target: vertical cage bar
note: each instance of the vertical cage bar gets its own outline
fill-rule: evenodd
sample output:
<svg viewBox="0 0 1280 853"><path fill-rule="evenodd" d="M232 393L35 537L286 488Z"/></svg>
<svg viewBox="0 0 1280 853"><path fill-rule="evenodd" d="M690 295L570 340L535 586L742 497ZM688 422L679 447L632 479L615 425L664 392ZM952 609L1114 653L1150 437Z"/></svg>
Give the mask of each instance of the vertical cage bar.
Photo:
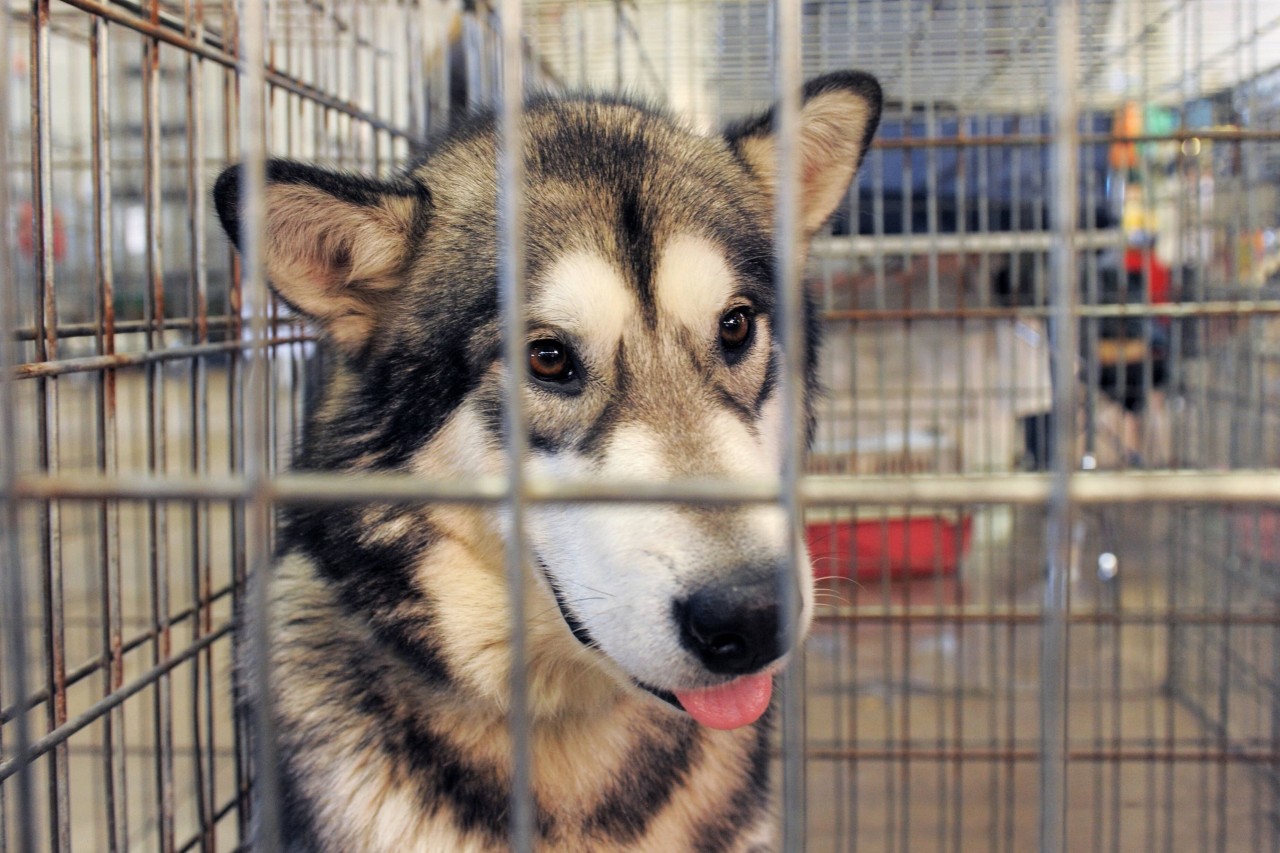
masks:
<svg viewBox="0 0 1280 853"><path fill-rule="evenodd" d="M222 72L222 146L228 160L235 155L240 137L240 96L242 80L239 72L243 65L243 53L240 41L240 23L233 0L221 0L219 12L226 49L237 58L237 69ZM237 703L234 713L234 752L237 830L239 838L249 838L251 833L253 787L252 776L252 744L253 709L245 709L245 703ZM244 450L243 401L244 355L234 351L229 361L226 401L227 406L228 456L231 470L243 471ZM233 505L230 512L231 572L235 606L239 612L248 613L252 606L247 588L248 569L245 552L246 520L243 505ZM228 290L226 312L227 334L230 339L241 339L244 335L243 321L244 285L242 254L227 245ZM234 641L239 645L249 644L250 639L242 634Z"/></svg>
<svg viewBox="0 0 1280 853"><path fill-rule="evenodd" d="M0 239L0 550L6 570L0 572L0 641L0 693L11 698L15 707L24 708L28 696L27 595L19 532L19 503L14 489L18 470L18 435L12 367L20 362L20 351L14 332L20 323L18 283L14 271L10 239ZM35 848L34 775L28 755L30 741L29 714L19 711L9 727L0 726L0 749L18 762L12 784L0 784L0 851L10 849L28 851ZM9 148L10 97L0 98L0 234L13 234L10 209L11 164ZM0 69L10 68L10 14L0 15ZM10 807L17 816L12 831L6 820Z"/></svg>
<svg viewBox="0 0 1280 853"><path fill-rule="evenodd" d="M805 431L796 427L805 419L801 396L804 388L804 306L801 276L799 200L798 196L801 75L801 17L799 4L780 0L773 5L776 109L773 128L777 141L776 209L774 227L775 277L780 315L779 328L783 353L782 386L783 460L781 494L790 545L777 582L784 648L793 648L798 637L796 616L802 603L798 571L808 570L800 556L803 527L802 508L797 496L797 484L803 470ZM781 678L782 768L782 850L799 852L805 848L804 656L796 652Z"/></svg>
<svg viewBox="0 0 1280 853"><path fill-rule="evenodd" d="M614 25L613 36L614 84L614 91L621 92L624 82L624 21L623 0L613 0L613 21Z"/></svg>
<svg viewBox="0 0 1280 853"><path fill-rule="evenodd" d="M30 44L32 191L32 248L37 280L36 323L36 361L53 361L58 359L57 308L54 274L54 235L52 193L52 128L49 43L50 26L50 0L33 0L30 24ZM49 501L41 506L41 546L43 562L43 605L47 727L51 731L66 722L67 712L61 508L57 501ZM64 742L51 750L48 780L51 844L54 851L68 850L70 842L69 754ZM37 427L38 456L43 472L57 473L60 457L58 379L40 379L37 386Z"/></svg>
<svg viewBox="0 0 1280 853"><path fill-rule="evenodd" d="M532 770L527 701L525 602L524 461L527 440L521 393L525 377L525 342L523 312L525 299L523 225L524 159L522 124L524 90L521 0L502 0L500 14L501 79L499 117L499 203L498 207L499 291L505 350L504 421L508 475L507 492L503 507L507 515L506 574L511 622L509 687L511 695L508 723L511 747L511 848L518 853L533 853L534 805L530 787Z"/></svg>
<svg viewBox="0 0 1280 853"><path fill-rule="evenodd" d="M189 53L185 58L185 98L187 129L186 183L189 211L187 222L190 259L188 297L189 335L195 344L208 342L208 302L206 226L207 211L205 177L201 162L204 150L203 60ZM213 649L208 648L192 662L190 692L194 790L201 851L214 850L216 842L214 813L217 806L216 790ZM208 502L194 501L190 506L191 643L198 643L212 628L212 569L209 555L210 525ZM199 477L209 469L208 368L206 359L199 356L190 362L191 369L188 408L192 428L190 470ZM202 0L184 0L184 35L198 43L204 37L204 8Z"/></svg>
<svg viewBox="0 0 1280 853"><path fill-rule="evenodd" d="M149 351L164 348L166 308L163 259L162 192L162 134L160 116L160 42L149 38L143 43L142 76L143 108L143 188L146 228L146 275L148 291L146 346ZM167 673L155 682L153 698L156 785L159 797L159 849L165 853L176 850L174 815L175 799L174 787L172 682ZM151 588L152 620L155 630L152 661L158 667L172 655L172 637L169 623L170 587L168 536L168 505L162 501L150 501L147 511L150 541L149 570ZM147 400L148 468L152 475L165 473L167 456L166 384L163 365L155 362L147 367ZM158 25L160 18L159 0L151 0L147 7L151 24Z"/></svg>
<svg viewBox="0 0 1280 853"><path fill-rule="evenodd" d="M955 330L959 350L960 380L957 392L955 418L957 424L954 454L956 471L964 471L967 463L964 458L967 424L972 409L966 403L970 395L967 388L969 352L966 338L971 326L962 319L956 321ZM952 824L949 836L943 839L955 853L962 853L964 841L964 798L965 762L958 758L949 767L949 780L953 793L950 819ZM959 253L962 258L966 257L969 151L961 147L955 149L956 179L954 191L956 228L959 238ZM959 0L957 41L961 44L957 77L964 80L969 78L969 3L965 0ZM957 695L953 697L949 736L957 747L961 746L966 728L964 699ZM968 657L966 630L962 621L958 618L954 622L956 657L962 672L955 680L956 694L963 683L963 669ZM973 512L977 508L964 508L957 516L958 522L954 536L954 552L960 556L964 551L962 527L965 512ZM960 270L958 305L965 307L967 300L964 285L967 260ZM955 116L954 133L961 140L965 135L965 115ZM958 617L962 607L961 596L957 595L954 609ZM939 662L940 673L944 668L941 656ZM978 406L986 399L984 392Z"/></svg>
<svg viewBox="0 0 1280 853"><path fill-rule="evenodd" d="M1076 86L1078 54L1079 12L1076 0L1063 0L1055 6L1055 60L1053 122L1052 264L1051 339L1055 347L1054 388L1053 474L1046 529L1046 572L1043 603L1040 710L1040 795L1039 848L1042 853L1061 853L1065 843L1067 697L1066 693L1068 580L1072 547L1070 485L1074 451L1076 327L1074 316L1078 281L1075 242L1078 212L1079 106Z"/></svg>
<svg viewBox="0 0 1280 853"><path fill-rule="evenodd" d="M108 355L115 353L115 290L112 230L110 92L110 26L102 17L94 16L90 32L92 156L94 195L94 246L97 276L98 328L98 353ZM103 647L108 660L103 673L104 696L120 688L124 682L122 595L119 504L106 500L100 507L102 579ZM106 800L108 849L114 853L128 848L127 776L124 749L124 707L117 707L106 713L103 735L104 765L104 795ZM98 467L107 477L116 475L118 458L117 372L108 368L99 376L98 445Z"/></svg>
<svg viewBox="0 0 1280 853"><path fill-rule="evenodd" d="M930 7L907 4L901 11L901 54L896 58L901 74L903 104L903 138L917 136L917 104L924 99L926 114L929 109L928 94L918 94L914 86L916 49L922 31L928 22L917 22L916 13L926 17L932 12ZM912 849L911 824L915 794L913 787L913 761L905 755L897 764L893 831L897 834L895 848L905 852ZM901 186L902 214L902 233L909 238L916 233L914 218L915 208L916 158L914 152L904 151ZM895 631L901 662L897 676L900 685L910 685L913 681L913 648L910 621L900 620ZM901 354L902 376L910 377L915 369L919 325L909 317L902 325L902 335L897 343ZM897 705L896 736L904 744L910 744L913 736L914 695L910 688L903 688ZM908 435L919 401L913 388L907 387L903 392L901 416L895 427L903 435ZM892 532L891 507L881 507L882 541L887 541ZM916 256L909 240L904 246L901 259L903 270L908 272L913 269ZM892 570L887 552L883 558L882 574L887 588L892 581ZM902 595L909 601L912 595L912 579L909 572L902 579ZM914 295L908 284L904 305L914 308ZM889 399L888 387L882 383L879 391L883 398ZM919 129L926 135L929 129L926 124ZM927 152L923 157L927 169Z"/></svg>
<svg viewBox="0 0 1280 853"><path fill-rule="evenodd" d="M251 663L253 743L252 775L254 790L252 809L258 850L281 849L278 761L271 690L271 666L268 635L269 603L266 575L270 557L269 446L267 352L268 295L261 253L261 231L264 220L266 123L264 74L265 64L265 23L262 4L248 1L239 8L239 104L242 198L240 233L242 316L248 314L247 366L242 400L244 429L243 472L253 486L253 497L245 503L245 565L248 571L248 642Z"/></svg>

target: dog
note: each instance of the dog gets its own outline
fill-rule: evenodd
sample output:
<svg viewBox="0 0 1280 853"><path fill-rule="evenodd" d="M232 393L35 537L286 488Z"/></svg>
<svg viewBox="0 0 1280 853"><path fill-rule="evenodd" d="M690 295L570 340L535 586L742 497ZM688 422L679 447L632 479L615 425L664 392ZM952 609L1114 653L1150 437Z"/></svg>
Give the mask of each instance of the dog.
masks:
<svg viewBox="0 0 1280 853"><path fill-rule="evenodd" d="M778 476L784 454L773 230L777 148L773 110L708 137L653 108L618 97L531 97L523 114L528 366L523 388L531 476L619 481ZM536 844L546 850L758 851L772 849L775 835L769 783L772 678L792 653L781 637L806 634L814 597L807 558L797 566L797 613L781 614L775 589L789 550L801 550L778 506L542 504L527 509L527 672ZM293 507L283 512L280 551L268 582L271 706L279 742L283 837L295 851L487 851L507 848L510 782L508 601L504 577L503 515L492 506L373 504ZM498 304L498 137L493 114L467 118L395 178L375 180L278 159L267 163L260 253L275 294L315 325L331 357L294 464L298 470L396 473L462 480L503 473L503 337ZM880 119L881 91L873 76L847 70L815 78L803 87L796 141L798 224L807 243L843 200ZM217 180L213 198L225 233L237 241L241 222L240 166L232 166ZM805 417L811 433L817 347L813 303L809 298Z"/></svg>

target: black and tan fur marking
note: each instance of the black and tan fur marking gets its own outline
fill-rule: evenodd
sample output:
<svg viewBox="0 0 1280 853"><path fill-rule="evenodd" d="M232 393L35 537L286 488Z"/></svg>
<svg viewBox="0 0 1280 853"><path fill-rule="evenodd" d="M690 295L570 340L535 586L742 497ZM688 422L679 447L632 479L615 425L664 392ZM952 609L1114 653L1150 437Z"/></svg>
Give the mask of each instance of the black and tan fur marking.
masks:
<svg viewBox="0 0 1280 853"><path fill-rule="evenodd" d="M534 470L577 477L759 476L777 470L779 350L771 328L774 308L772 218L775 149L769 113L713 137L699 136L661 113L615 98L532 99L524 116L529 339L562 343L573 369L551 383L531 376L525 397ZM506 847L508 780L506 595L499 519L490 508L372 505L287 509L280 557L269 580L273 712L279 733L286 841L296 851L490 851ZM727 684L721 670L705 668L676 623L688 595L766 575L786 554L785 529L767 508L542 507L530 511L529 536L537 559L527 575L529 682L537 836L542 850L761 851L772 846L768 769L770 715L728 731L704 727L683 711L675 694ZM497 317L496 140L493 117L478 116L453 131L424 159L392 180L373 180L282 161L268 164L262 249L267 274L279 296L314 321L332 350L328 375L295 464L302 469L355 472L385 470L458 478L501 473L501 332ZM880 89L868 75L843 71L813 80L805 89L799 142L801 223L811 237L841 201L879 119ZM233 167L218 180L214 197L223 226L235 240L240 219L238 170ZM752 325L731 351L716 330L731 315ZM807 626L811 588L802 572L800 630ZM755 671L782 664L786 648L763 656ZM811 333L805 357L812 384L817 336Z"/></svg>

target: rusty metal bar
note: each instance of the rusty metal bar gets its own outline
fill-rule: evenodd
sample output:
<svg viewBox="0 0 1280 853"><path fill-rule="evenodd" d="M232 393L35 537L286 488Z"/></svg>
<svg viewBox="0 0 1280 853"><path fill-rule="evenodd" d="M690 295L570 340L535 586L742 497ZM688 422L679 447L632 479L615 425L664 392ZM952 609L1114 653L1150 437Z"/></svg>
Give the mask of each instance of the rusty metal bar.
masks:
<svg viewBox="0 0 1280 853"><path fill-rule="evenodd" d="M202 826L199 831L178 847L177 853L187 853L199 847L203 850L207 848L209 835L225 817L235 810L238 804L239 793L226 801L222 806L211 812L207 826ZM244 849L238 846L237 850Z"/></svg>
<svg viewBox="0 0 1280 853"><path fill-rule="evenodd" d="M243 341L233 340L219 343L210 343L126 353L29 363L18 366L12 374L15 379L56 377L67 374L146 365L175 360L200 358L221 353L238 353L250 346ZM263 346L272 347L295 343L314 341L314 336L306 334L297 336L269 338L264 341Z"/></svg>
<svg viewBox="0 0 1280 853"><path fill-rule="evenodd" d="M232 330L239 323L238 319L226 317L201 317L197 314L192 316L172 316L164 318L163 323L151 323L146 320L116 320L114 327L117 334L138 333L159 327L165 331L176 330L189 331L203 323L207 326L207 332ZM100 334L100 324L96 322L59 323L58 332L59 340L80 337L94 337ZM36 330L32 326L18 328L12 335L14 340L23 341L33 341L36 337ZM300 326L300 321L293 317L286 317L276 320L276 326Z"/></svg>
<svg viewBox="0 0 1280 853"><path fill-rule="evenodd" d="M189 245L188 310L192 314L189 333L197 345L209 343L208 293L207 196L205 173L200 162L205 143L204 122L204 60L189 53L185 55L185 98L188 144L185 170L188 202L187 232ZM193 748L195 796L201 850L217 850L216 819L213 815L216 796L213 648L207 646L203 654L194 659L190 684L191 732ZM211 528L208 502L194 501L189 505L191 546L190 575L192 601L191 642L196 643L213 628L213 583L210 553ZM188 409L192 429L190 471L198 477L209 471L209 427L207 358L199 357L191 361ZM205 35L204 0L184 0L184 36L199 43Z"/></svg>
<svg viewBox="0 0 1280 853"><path fill-rule="evenodd" d="M253 712L240 702L234 712L236 789L238 793L236 810L238 838L250 838L253 822ZM232 471L243 471L244 453L244 363L239 350L230 354L226 400L229 462ZM244 613L250 604L247 588L246 520L242 507L233 507L230 520L231 566L234 606ZM222 74L222 144L229 157L237 156L241 150L239 97L241 93L242 76L233 69ZM229 272L227 318L230 322L231 337L240 338L243 334L244 301L241 257L229 244L226 248L226 261ZM229 54L240 56L238 6L233 0L221 0L220 11Z"/></svg>
<svg viewBox="0 0 1280 853"><path fill-rule="evenodd" d="M154 641L158 632L156 627L147 630L120 642L118 655L114 647L105 653L86 662L68 672L67 683L69 687L98 672L112 669L117 657L121 658L143 646ZM200 614L200 610L209 607L233 593L233 586L227 585L197 603L171 615L169 621L171 626L177 626ZM14 721L20 713L28 711L47 701L49 697L47 690L41 689L29 696L24 702L11 704L0 710L0 724ZM123 682L114 686L113 691L122 686Z"/></svg>
<svg viewBox="0 0 1280 853"><path fill-rule="evenodd" d="M98 320L94 324L98 354L109 358L115 354L114 258L112 242L111 158L109 60L110 52L109 25L105 20L93 18L90 33L92 151L95 212L94 243ZM113 501L105 501L99 511L102 597L103 691L106 696L124 685L124 658L119 506ZM106 800L108 848L113 853L128 849L127 773L124 758L117 753L123 744L125 720L122 708L115 708L104 718L104 795ZM99 375L97 464L105 477L117 475L118 441L116 372L112 369L103 369ZM69 673L69 684L76 683L80 670Z"/></svg>
<svg viewBox="0 0 1280 853"><path fill-rule="evenodd" d="M1043 761L1040 749L1011 747L997 748L960 746L952 748L907 747L895 748L855 747L840 749L811 747L806 750L806 758L818 761L884 761L896 763L906 761L953 762L1014 762L1037 763ZM1244 750L1146 749L1121 747L1109 749L1067 748L1063 754L1069 762L1092 763L1130 762L1139 764L1152 763L1209 763L1222 761L1245 764L1280 764L1280 752L1268 750Z"/></svg>
<svg viewBox="0 0 1280 853"><path fill-rule="evenodd" d="M30 25L31 139L33 206L32 242L37 280L36 329L36 355L41 360L56 360L58 356L56 289L54 275L54 236L52 190L52 128L49 42L50 0L32 0ZM57 505L41 506L42 600L44 623L44 660L46 687L53 699L46 707L46 725L50 731L59 728L67 719L65 643L65 613L61 511ZM54 853L70 849L69 761L65 746L52 751L48 776L50 839ZM41 380L37 386L37 451L41 469L56 475L60 465L59 404L57 380Z"/></svg>
<svg viewBox="0 0 1280 853"><path fill-rule="evenodd" d="M161 146L160 123L161 42L153 37L144 39L142 47L142 136L143 194L147 240L145 256L147 293L145 316L150 325L144 333L147 351L164 347L163 321L166 315L163 230L161 219L163 180L159 158ZM152 695L152 721L156 747L154 765L158 811L158 847L162 853L172 853L176 845L172 681L161 676ZM152 623L158 628L152 647L152 664L159 667L172 656L172 634L168 623L170 596L168 502L148 501L146 514L149 543L147 562ZM149 473L168 473L167 381L158 361L146 364L146 429L147 469ZM160 0L148 0L146 10L153 28L159 29Z"/></svg>
<svg viewBox="0 0 1280 853"><path fill-rule="evenodd" d="M68 720L41 738L32 743L26 753L0 764L0 783L15 774L23 764L64 746L66 741L78 732L97 721L111 709L117 707L131 697L162 680L175 668L193 658L214 642L232 633L236 626L234 622L228 622L196 643L149 670L123 687L91 705L75 717Z"/></svg>
<svg viewBox="0 0 1280 853"><path fill-rule="evenodd" d="M69 5L79 8L101 18L133 30L151 39L177 47L192 55L215 62L233 70L239 63L234 49L229 51L208 35L202 44L183 35L181 22L171 22L168 16L148 20L123 10L131 7L141 12L140 6L131 4L127 7L121 2L99 2L95 0L61 0ZM363 111L354 105L336 98L323 91L273 69L264 67L262 74L267 84L303 97L328 109L345 114L370 126L399 137L415 138L412 131L394 127Z"/></svg>
<svg viewBox="0 0 1280 853"><path fill-rule="evenodd" d="M1206 317L1242 318L1280 315L1280 300L1218 300L1207 302L1080 304L1073 309L1072 315L1079 318ZM1007 307L1001 306L962 306L958 307L885 309L839 309L822 311L821 318L830 322L889 322L907 320L1014 319L1027 317L1044 318L1052 311L1046 306ZM19 378L59 375L63 372L79 372L146 363L142 360L109 363L75 359L65 359L57 362L32 362L16 367ZM167 318L161 327L166 330L190 330L193 325L204 323L207 332L232 328L236 321L223 318L208 318ZM238 346L233 340L214 344L200 343L204 347L218 347L222 349L196 349L192 347L172 347L157 353L172 353L174 358L203 356L227 351ZM59 340L100 334L100 328L94 323L60 325ZM295 336L269 339L270 346L316 341L312 333L301 332ZM115 322L116 334L144 331L149 324L145 321ZM299 326L294 318L277 318L270 325L286 328ZM26 341L35 339L35 329L20 329L15 339ZM156 353L145 352L119 355L125 359L153 357ZM66 371L60 371L60 365L71 365Z"/></svg>
<svg viewBox="0 0 1280 853"><path fill-rule="evenodd" d="M1280 300L1252 299L1193 302L1094 304L1077 304L1072 315L1083 318L1164 317L1247 317L1280 315ZM886 309L835 309L822 312L822 319L833 322L875 322L879 321L1044 318L1051 312L1047 306L958 306L954 307ZM169 317L161 325L164 330L189 330L203 323L206 333L231 329L238 321L226 318L209 317ZM97 323L59 324L58 335L60 340L98 335L101 329ZM150 324L143 320L115 322L116 334L145 331ZM296 337L273 340L273 345L316 340L313 334L301 334ZM299 326L298 320L290 317L273 318L272 325L285 328ZM14 337L21 341L35 340L35 329L28 327L18 330ZM35 371L36 367L24 365L19 370ZM102 369L101 365L84 369ZM197 334L192 339L201 340Z"/></svg>

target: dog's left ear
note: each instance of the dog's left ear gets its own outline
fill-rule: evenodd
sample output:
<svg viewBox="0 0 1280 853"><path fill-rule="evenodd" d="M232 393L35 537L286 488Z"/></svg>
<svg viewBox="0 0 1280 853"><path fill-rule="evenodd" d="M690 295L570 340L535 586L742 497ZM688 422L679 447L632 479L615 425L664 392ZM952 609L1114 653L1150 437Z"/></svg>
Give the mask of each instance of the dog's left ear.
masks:
<svg viewBox="0 0 1280 853"><path fill-rule="evenodd" d="M878 81L869 74L855 71L840 71L813 78L803 88L797 144L800 219L806 237L812 236L832 214L844 196L869 145L880 119L882 95ZM731 127L725 135L731 147L772 194L776 185L777 147L774 126L775 109Z"/></svg>

